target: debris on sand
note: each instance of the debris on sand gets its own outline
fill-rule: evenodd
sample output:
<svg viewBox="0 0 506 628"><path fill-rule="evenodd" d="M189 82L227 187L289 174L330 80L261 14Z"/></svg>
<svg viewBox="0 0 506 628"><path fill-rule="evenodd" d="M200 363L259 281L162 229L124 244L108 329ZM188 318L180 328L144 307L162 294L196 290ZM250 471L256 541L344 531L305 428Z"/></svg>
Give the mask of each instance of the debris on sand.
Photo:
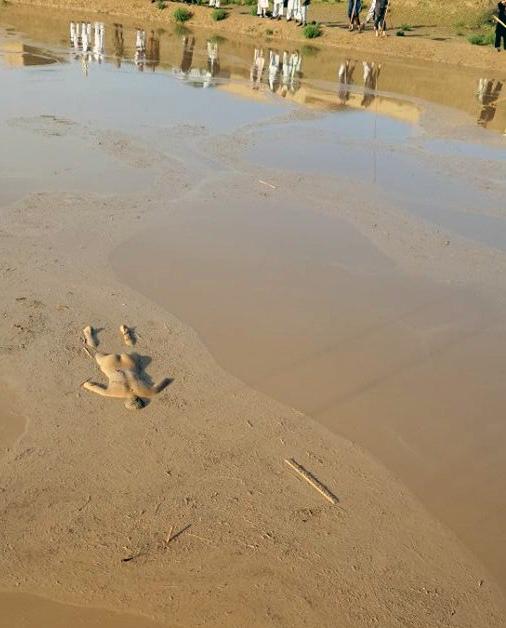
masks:
<svg viewBox="0 0 506 628"><path fill-rule="evenodd" d="M289 466L299 475L322 495L326 499L334 505L338 505L339 501L337 497L314 476L292 458L290 459L285 459L285 463Z"/></svg>

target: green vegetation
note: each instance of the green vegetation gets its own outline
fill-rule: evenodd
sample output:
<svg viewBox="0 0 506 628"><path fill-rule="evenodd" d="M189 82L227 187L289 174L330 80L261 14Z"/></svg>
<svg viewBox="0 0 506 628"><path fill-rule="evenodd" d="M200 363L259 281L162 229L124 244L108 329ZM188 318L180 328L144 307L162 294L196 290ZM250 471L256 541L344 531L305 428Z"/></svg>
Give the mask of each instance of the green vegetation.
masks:
<svg viewBox="0 0 506 628"><path fill-rule="evenodd" d="M213 10L211 14L211 18L215 21L221 21L227 18L229 16L228 15L227 11L221 8L218 8Z"/></svg>
<svg viewBox="0 0 506 628"><path fill-rule="evenodd" d="M250 14L253 16L257 16L257 9L256 2L254 6L253 4L250 9Z"/></svg>
<svg viewBox="0 0 506 628"><path fill-rule="evenodd" d="M486 46L493 45L495 38L493 30L487 30L486 32L480 33L476 33L469 36L468 39L469 43L480 46Z"/></svg>
<svg viewBox="0 0 506 628"><path fill-rule="evenodd" d="M156 5L158 9L163 10L166 8L166 1L164 0L157 0Z"/></svg>
<svg viewBox="0 0 506 628"><path fill-rule="evenodd" d="M174 11L173 16L175 20L178 24L182 24L186 22L191 19L192 15L191 11L183 7L179 7Z"/></svg>
<svg viewBox="0 0 506 628"><path fill-rule="evenodd" d="M320 49L317 47L309 44L305 44L304 46L303 44L301 51L304 56L309 57L314 57L320 53Z"/></svg>
<svg viewBox="0 0 506 628"><path fill-rule="evenodd" d="M322 32L322 31L321 27L319 23L312 23L314 24L309 24L304 27L303 33L305 38L309 39L313 39L321 36Z"/></svg>
<svg viewBox="0 0 506 628"><path fill-rule="evenodd" d="M413 30L413 26L412 26L409 24L401 24L398 29L400 31L405 32L409 32Z"/></svg>
<svg viewBox="0 0 506 628"><path fill-rule="evenodd" d="M400 37L404 37L405 36L405 32L403 30L400 30L396 31L396 36Z"/></svg>

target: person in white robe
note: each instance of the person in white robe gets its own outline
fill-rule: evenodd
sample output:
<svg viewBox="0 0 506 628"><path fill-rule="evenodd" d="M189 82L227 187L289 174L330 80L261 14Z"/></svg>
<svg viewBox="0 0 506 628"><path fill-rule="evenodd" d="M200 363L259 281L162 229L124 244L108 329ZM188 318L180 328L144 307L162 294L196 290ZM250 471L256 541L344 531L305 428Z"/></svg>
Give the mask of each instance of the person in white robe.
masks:
<svg viewBox="0 0 506 628"><path fill-rule="evenodd" d="M273 0L273 6L272 19L276 19L281 20L284 14L284 0Z"/></svg>
<svg viewBox="0 0 506 628"><path fill-rule="evenodd" d="M267 12L269 8L269 0L258 0L257 9L257 16L262 17L262 18L267 17Z"/></svg>

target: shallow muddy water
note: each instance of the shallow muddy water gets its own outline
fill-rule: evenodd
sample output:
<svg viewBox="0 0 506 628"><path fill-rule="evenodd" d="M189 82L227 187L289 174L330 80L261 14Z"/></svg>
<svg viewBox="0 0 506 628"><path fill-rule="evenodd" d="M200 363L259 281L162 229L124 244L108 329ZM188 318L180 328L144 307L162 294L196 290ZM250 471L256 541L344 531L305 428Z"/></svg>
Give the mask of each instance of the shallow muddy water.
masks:
<svg viewBox="0 0 506 628"><path fill-rule="evenodd" d="M505 251L504 197L506 108L502 94L504 77L481 77L479 72L379 59L359 59L340 51L281 49L213 37L212 33L166 32L145 24L138 28L70 15L30 12L9 8L0 11L0 77L5 88L0 104L0 133L8 150L0 150L0 206L16 201L28 192L55 191L101 195L137 193L142 202L160 198L157 218L111 255L118 277L193 326L222 366L255 388L312 416L330 429L361 444L403 480L435 515L448 524L506 587L505 420L506 330L503 305L473 281L448 279L442 267L437 277L409 271L402 260L365 233L379 226L350 201L363 197L365 210L378 204L399 210L400 221L421 220L440 231L441 246L449 246L461 235L474 246ZM167 155L186 170L188 195L175 203L173 189L164 183ZM315 178L313 199L298 200L290 190L299 177ZM334 205L350 206L357 218L331 213L330 189ZM234 176L251 177L244 189L229 187ZM421 239L413 226L413 243Z"/></svg>
<svg viewBox="0 0 506 628"><path fill-rule="evenodd" d="M78 628L156 628L160 625L142 617L90 608L83 608L57 603L32 595L21 593L0 593L0 628L67 628L71 626Z"/></svg>

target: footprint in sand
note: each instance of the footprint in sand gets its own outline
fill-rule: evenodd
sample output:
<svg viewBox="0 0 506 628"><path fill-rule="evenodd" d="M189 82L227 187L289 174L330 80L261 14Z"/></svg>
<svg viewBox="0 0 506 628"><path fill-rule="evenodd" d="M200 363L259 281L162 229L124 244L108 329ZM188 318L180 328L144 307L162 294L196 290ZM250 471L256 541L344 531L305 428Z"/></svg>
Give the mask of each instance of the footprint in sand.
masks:
<svg viewBox="0 0 506 628"><path fill-rule="evenodd" d="M148 360L136 354L110 354L102 353L97 350L98 343L96 331L90 325L83 330L84 342L84 348L87 354L96 361L100 369L109 380L107 386L87 380L81 385L85 389L102 396L125 399L125 408L130 409L141 409L147 404L147 400L164 390L173 380L166 378L157 385L153 385L144 371L144 367ZM134 331L123 324L120 328L120 333L126 345L131 346L135 343Z"/></svg>

